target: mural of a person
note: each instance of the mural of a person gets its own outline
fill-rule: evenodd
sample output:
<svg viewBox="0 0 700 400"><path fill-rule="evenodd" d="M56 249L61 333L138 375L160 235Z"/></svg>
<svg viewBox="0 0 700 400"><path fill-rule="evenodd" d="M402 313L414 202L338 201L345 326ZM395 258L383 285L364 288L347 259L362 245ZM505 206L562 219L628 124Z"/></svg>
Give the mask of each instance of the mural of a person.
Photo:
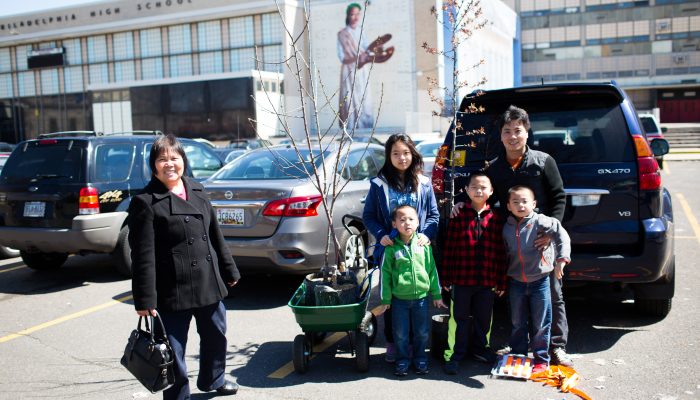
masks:
<svg viewBox="0 0 700 400"><path fill-rule="evenodd" d="M384 49L382 45L392 37L388 34L380 37L368 44L366 40L367 34L361 35L362 31L360 22L362 18L362 7L357 3L352 3L347 6L346 11L345 27L338 32L337 51L338 57L342 64L341 69L339 109L340 124L347 123L347 129L356 129L371 128L373 124L372 102L370 89L367 83L370 73L370 67L362 68L368 63L376 63L383 62L389 59L394 51L393 47Z"/></svg>

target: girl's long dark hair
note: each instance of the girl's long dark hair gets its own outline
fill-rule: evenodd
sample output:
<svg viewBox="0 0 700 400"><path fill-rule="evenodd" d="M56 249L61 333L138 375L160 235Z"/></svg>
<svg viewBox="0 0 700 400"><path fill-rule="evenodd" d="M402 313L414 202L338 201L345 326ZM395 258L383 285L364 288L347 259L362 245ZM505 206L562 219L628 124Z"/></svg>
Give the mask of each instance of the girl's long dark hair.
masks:
<svg viewBox="0 0 700 400"><path fill-rule="evenodd" d="M378 174L385 179L392 189L403 192L408 190L417 191L419 183L419 176L423 171L423 162L422 157L416 149L412 140L407 134L393 134L387 140L385 144L385 161ZM404 174L402 180L398 171L393 165L391 161L391 153L393 145L398 142L402 142L407 145L412 155L412 160L411 164Z"/></svg>

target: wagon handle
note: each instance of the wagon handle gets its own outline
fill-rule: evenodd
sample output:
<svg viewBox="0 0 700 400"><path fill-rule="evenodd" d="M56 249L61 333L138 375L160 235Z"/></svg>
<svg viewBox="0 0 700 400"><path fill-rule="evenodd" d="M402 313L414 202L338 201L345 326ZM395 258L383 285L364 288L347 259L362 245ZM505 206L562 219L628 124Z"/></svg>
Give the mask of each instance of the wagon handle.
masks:
<svg viewBox="0 0 700 400"><path fill-rule="evenodd" d="M352 233L348 222L347 220L350 220L364 226L363 220L359 217L351 214L345 214L341 219L343 225L348 232ZM366 232L366 228L359 233L360 235L364 235Z"/></svg>

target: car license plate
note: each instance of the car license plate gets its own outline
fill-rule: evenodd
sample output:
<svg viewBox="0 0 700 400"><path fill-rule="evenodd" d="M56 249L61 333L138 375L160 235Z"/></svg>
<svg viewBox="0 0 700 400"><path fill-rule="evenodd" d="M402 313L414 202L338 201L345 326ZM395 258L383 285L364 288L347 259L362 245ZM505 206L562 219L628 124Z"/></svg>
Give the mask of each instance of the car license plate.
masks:
<svg viewBox="0 0 700 400"><path fill-rule="evenodd" d="M245 214L243 209L237 208L216 208L217 218L220 225L244 225L245 223L244 216Z"/></svg>
<svg viewBox="0 0 700 400"><path fill-rule="evenodd" d="M24 214L23 212L24 217L44 217L45 213L45 202L26 202L24 208Z"/></svg>

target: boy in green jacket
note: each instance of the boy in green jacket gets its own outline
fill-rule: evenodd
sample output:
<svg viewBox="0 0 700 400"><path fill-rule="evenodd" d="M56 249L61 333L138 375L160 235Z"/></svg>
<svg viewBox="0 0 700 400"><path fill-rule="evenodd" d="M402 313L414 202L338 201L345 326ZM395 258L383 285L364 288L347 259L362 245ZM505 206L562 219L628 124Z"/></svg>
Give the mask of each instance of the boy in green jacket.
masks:
<svg viewBox="0 0 700 400"><path fill-rule="evenodd" d="M430 330L429 295L432 295L434 307L447 308L441 299L439 281L430 245L421 246L417 244L416 231L418 227L418 212L411 206L405 205L396 208L392 213L392 226L398 230L399 235L392 245L385 248L382 263L381 295L382 313L391 307L393 322L392 326L397 353L397 360L394 374L398 376L406 376L412 361L417 374L423 375L428 373L428 360L425 352L429 339ZM411 326L413 330L412 346L413 350L413 360L409 359L409 333Z"/></svg>

